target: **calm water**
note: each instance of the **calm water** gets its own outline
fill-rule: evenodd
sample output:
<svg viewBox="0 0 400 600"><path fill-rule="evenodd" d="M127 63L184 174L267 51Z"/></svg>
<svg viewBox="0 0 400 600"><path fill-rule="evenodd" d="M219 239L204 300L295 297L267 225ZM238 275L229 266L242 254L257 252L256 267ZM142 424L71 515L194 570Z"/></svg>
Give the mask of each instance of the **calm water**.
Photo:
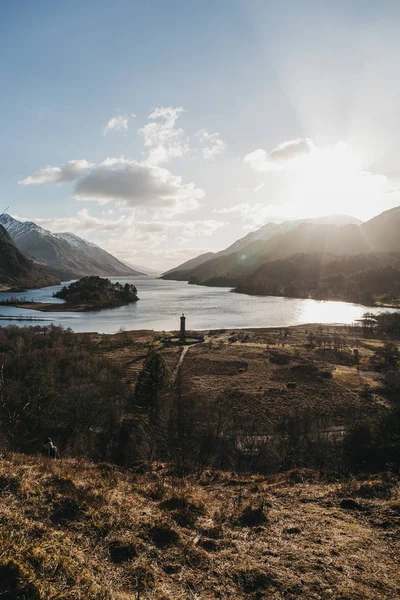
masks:
<svg viewBox="0 0 400 600"><path fill-rule="evenodd" d="M149 278L116 278L112 281L136 283L140 301L131 305L114 309L85 313L41 313L37 311L0 306L0 317L31 316L41 320L37 323L26 321L14 321L8 318L0 320L0 326L15 324L20 326L52 323L68 327L77 332L90 332L115 333L122 327L128 330L138 329L169 330L179 329L179 317L183 311L187 318L187 327L194 329L238 328L285 326L319 322L324 323L338 323L349 324L362 317L364 312L382 312L383 309L372 308L341 302L331 302L273 297L254 297L230 292L228 288L213 288L190 285L184 282L165 281ZM62 286L54 286L17 294L0 292L0 300L12 296L25 297L29 300L55 302L51 295Z"/></svg>

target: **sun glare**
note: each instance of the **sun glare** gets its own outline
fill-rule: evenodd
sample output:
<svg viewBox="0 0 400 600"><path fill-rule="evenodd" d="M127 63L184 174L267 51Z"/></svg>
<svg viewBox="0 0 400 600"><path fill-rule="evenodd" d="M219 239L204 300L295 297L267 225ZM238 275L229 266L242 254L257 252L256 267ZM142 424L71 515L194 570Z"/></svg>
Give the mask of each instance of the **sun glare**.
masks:
<svg viewBox="0 0 400 600"><path fill-rule="evenodd" d="M296 175L296 184L293 191L297 199L297 203L301 209L302 216L319 216L331 214L350 214L360 218L368 218L370 208L383 203L387 182L385 175L374 174L363 170L361 160L344 142L340 142L330 148L325 149L315 148L307 155L297 159L295 167Z"/></svg>

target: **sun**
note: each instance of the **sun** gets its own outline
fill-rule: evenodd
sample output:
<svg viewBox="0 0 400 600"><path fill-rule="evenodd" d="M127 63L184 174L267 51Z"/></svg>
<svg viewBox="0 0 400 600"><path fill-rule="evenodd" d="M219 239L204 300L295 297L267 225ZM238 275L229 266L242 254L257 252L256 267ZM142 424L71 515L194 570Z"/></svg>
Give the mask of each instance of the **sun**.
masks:
<svg viewBox="0 0 400 600"><path fill-rule="evenodd" d="M315 147L308 155L301 157L296 161L295 170L296 183L293 188L294 200L301 208L302 216L322 216L332 214L350 214L362 219L368 218L372 208L381 205L384 201L387 185L387 180L386 176L369 172L363 169L362 162L355 152L344 142L339 142L333 146L324 149Z"/></svg>

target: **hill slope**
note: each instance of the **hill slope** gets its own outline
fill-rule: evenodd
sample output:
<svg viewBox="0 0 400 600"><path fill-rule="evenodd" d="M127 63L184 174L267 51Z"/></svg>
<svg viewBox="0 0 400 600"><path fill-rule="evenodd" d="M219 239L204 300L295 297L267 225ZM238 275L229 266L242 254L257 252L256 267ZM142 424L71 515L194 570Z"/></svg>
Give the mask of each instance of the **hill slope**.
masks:
<svg viewBox="0 0 400 600"><path fill-rule="evenodd" d="M341 256L375 252L400 252L400 237L397 233L400 229L400 208L395 208L380 215L363 224L334 225L320 220L311 220L307 222L290 222L280 225L278 229L272 229L269 223L266 227L268 231L264 232L264 239L257 239L243 246L240 240L232 246L238 245L236 251L216 254L213 258L184 273L186 279L193 283L234 286L244 277L250 277L264 264L270 261L287 258L292 255L316 253ZM243 240L249 240L248 235Z"/></svg>
<svg viewBox="0 0 400 600"><path fill-rule="evenodd" d="M175 278L171 275L178 274L177 280L180 276L181 272L184 273L188 272L215 257L215 253L211 252L207 252L200 255L194 258L188 260L176 267L167 271L162 275L161 279L173 279Z"/></svg>
<svg viewBox="0 0 400 600"><path fill-rule="evenodd" d="M37 288L51 285L55 285L59 283L59 279L51 275L43 268L25 257L18 249L5 229L0 224L0 286L4 288Z"/></svg>
<svg viewBox="0 0 400 600"><path fill-rule="evenodd" d="M352 225L341 227L330 225L321 225L303 224L283 234L275 235L264 241L256 240L239 251L212 259L190 272L190 281L194 283L200 283L220 285L234 285L240 277L251 274L265 262L284 258L293 254L304 253L322 253L342 255L368 252L374 249L363 236L359 227Z"/></svg>
<svg viewBox="0 0 400 600"><path fill-rule="evenodd" d="M99 247L73 234L67 233L54 234L32 222L21 222L7 215L1 215L0 223L6 228L19 250L46 266L54 273L58 274L65 279L77 278L90 275L107 276L132 276L141 274L123 263L110 254Z"/></svg>
<svg viewBox="0 0 400 600"><path fill-rule="evenodd" d="M221 258L240 251L248 247L251 243L259 241L266 241L275 236L287 233L304 224L311 225L335 225L339 226L352 225L359 225L363 222L350 216L342 215L331 215L331 216L312 219L308 219L288 221L279 224L270 222L255 231L250 232L245 236L236 241L228 247L221 251L216 253L205 253L170 270L162 275L162 279L173 279L176 274L176 279L183 280L188 280L192 274L191 271L198 266L212 260Z"/></svg>
<svg viewBox="0 0 400 600"><path fill-rule="evenodd" d="M37 600L57 599L126 600L130 598L161 600L261 599L368 600L399 600L400 592L396 556L399 551L399 479L389 474L372 478L329 483L310 470L295 471L271 477L251 476L241 478L224 472L208 472L199 480L177 480L164 469L144 475L112 466L68 459L55 460L14 454L0 460L0 598ZM388 494L379 497L379 489L388 489Z"/></svg>

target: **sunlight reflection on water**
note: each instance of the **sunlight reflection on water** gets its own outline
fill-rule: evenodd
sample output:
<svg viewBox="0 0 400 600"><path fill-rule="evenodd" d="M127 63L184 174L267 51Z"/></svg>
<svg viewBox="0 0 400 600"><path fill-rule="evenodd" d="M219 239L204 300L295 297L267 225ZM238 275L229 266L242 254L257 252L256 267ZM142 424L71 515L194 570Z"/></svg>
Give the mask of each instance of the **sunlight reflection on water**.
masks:
<svg viewBox="0 0 400 600"><path fill-rule="evenodd" d="M137 287L140 301L131 305L113 309L83 313L41 313L37 311L0 306L0 316L7 317L18 316L39 318L41 322L0 320L0 326L11 324L23 326L38 324L44 325L52 323L68 327L77 332L88 332L115 333L122 327L128 330L149 329L161 331L175 330L179 328L179 318L183 311L187 317L187 327L194 329L280 327L310 323L335 323L350 324L361 317L367 311L377 313L383 310L340 302L329 302L288 298L251 296L233 293L227 288L215 288L191 285L184 282L166 281L149 278L120 278L121 283L134 282ZM56 286L19 294L0 293L0 299L14 295L44 302L53 302L52 293L62 286Z"/></svg>

